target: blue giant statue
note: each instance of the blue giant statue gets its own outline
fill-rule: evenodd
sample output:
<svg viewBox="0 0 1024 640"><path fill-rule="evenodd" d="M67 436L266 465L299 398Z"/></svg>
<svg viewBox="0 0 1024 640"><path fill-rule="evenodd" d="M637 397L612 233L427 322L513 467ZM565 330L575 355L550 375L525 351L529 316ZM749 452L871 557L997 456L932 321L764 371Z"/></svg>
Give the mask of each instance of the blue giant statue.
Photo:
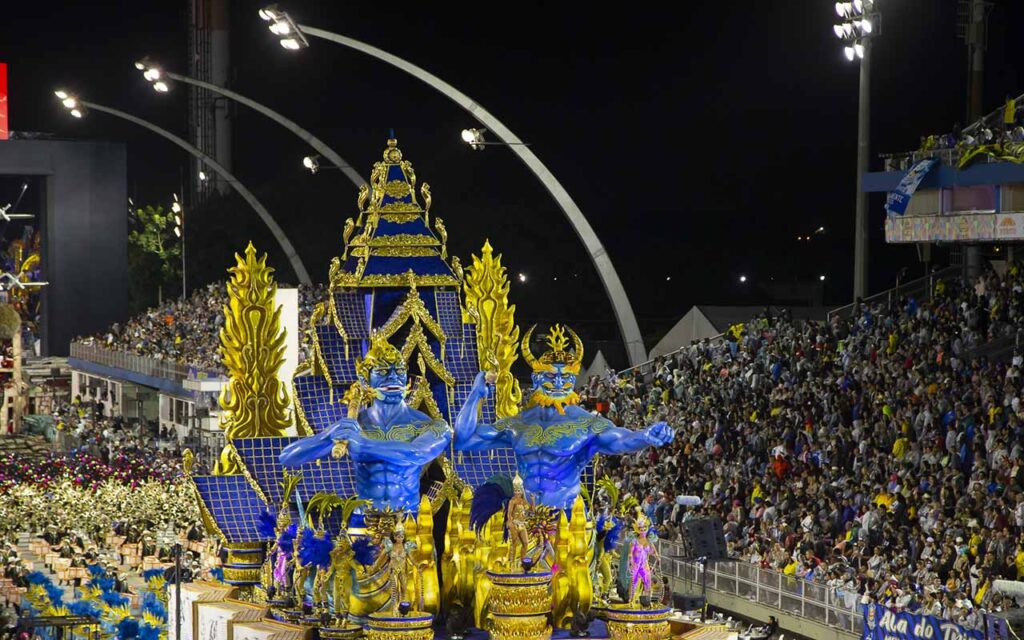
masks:
<svg viewBox="0 0 1024 640"><path fill-rule="evenodd" d="M284 449L279 458L284 467L294 467L330 456L341 457L347 453L354 463L356 485L360 498L371 500L375 509L402 509L414 513L418 510L420 495L420 477L422 469L444 451L451 440L451 430L445 421L433 419L407 405L405 399L408 392L408 373L402 354L384 339L375 335L371 339L371 348L357 366L357 388L346 398L350 407L367 405L359 411L356 419L343 418L319 434L298 440Z"/></svg>
<svg viewBox="0 0 1024 640"><path fill-rule="evenodd" d="M478 405L488 394L487 379L482 372L478 375L465 404L456 419L455 448L459 450L481 450L504 447L514 448L519 475L524 479L526 491L536 496L541 505L569 510L579 493L581 472L596 454L626 454L650 446L661 446L674 440L674 430L662 421L638 432L618 427L603 417L593 415L577 405L578 399L574 386L582 362L583 348L577 335L570 329L575 348L569 351L566 330L556 324L549 332L547 339L549 350L537 359L531 352L529 342L535 327L531 327L522 340L522 354L532 369L533 386L525 408L517 415L497 420L494 425L477 425Z"/></svg>

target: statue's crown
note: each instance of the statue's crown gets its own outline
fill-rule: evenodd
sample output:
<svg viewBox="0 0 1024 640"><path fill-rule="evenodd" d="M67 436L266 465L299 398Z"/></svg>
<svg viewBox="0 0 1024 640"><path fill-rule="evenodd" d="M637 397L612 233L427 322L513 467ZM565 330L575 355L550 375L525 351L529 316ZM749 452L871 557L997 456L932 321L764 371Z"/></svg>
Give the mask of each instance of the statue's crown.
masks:
<svg viewBox="0 0 1024 640"><path fill-rule="evenodd" d="M370 372L374 367L383 365L390 366L398 364L404 365L404 359L401 353L397 348L390 344L386 337L375 331L370 335L370 347L366 354L356 365L357 373L363 379L368 381Z"/></svg>
<svg viewBox="0 0 1024 640"><path fill-rule="evenodd" d="M548 348L540 357L535 357L530 348L530 340L536 325L529 329L523 339L521 344L523 356L534 372L553 371L556 364L563 366L565 372L576 375L580 372L583 354L583 346L578 336L571 328L556 324L550 328L546 337L546 341ZM569 350L569 335L573 343L573 349Z"/></svg>

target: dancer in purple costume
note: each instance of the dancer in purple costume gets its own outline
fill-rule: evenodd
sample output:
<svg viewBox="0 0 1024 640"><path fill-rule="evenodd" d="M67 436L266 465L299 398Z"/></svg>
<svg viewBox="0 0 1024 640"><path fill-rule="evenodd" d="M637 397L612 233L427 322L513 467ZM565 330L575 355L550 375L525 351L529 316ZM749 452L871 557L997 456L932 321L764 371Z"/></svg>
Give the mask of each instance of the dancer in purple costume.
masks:
<svg viewBox="0 0 1024 640"><path fill-rule="evenodd" d="M640 597L645 594L650 596L652 588L652 576L651 557L657 555L657 551L647 536L651 523L648 517L641 513L637 517L634 527L636 536L631 545L629 557L629 566L631 582L630 592L630 605L636 605L639 601ZM642 590L637 587L642 585Z"/></svg>

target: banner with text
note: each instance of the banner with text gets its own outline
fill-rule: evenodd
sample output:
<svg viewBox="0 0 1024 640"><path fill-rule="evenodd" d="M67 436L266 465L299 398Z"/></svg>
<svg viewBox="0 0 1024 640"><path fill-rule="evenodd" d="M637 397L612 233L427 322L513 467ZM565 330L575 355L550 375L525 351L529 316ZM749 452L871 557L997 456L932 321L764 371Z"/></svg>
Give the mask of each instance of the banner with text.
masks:
<svg viewBox="0 0 1024 640"><path fill-rule="evenodd" d="M898 613L891 611L882 605L874 604L862 605L864 618L862 640L985 640L985 634L978 630L970 630L949 621L939 619L935 617L908 613Z"/></svg>
<svg viewBox="0 0 1024 640"><path fill-rule="evenodd" d="M995 235L996 239L1019 239L1024 238L1024 213L1002 213L996 214Z"/></svg>
<svg viewBox="0 0 1024 640"><path fill-rule="evenodd" d="M885 206L888 215L903 215L906 210L912 196L926 175L939 161L935 158L929 158L916 162L899 183L894 191L889 193Z"/></svg>

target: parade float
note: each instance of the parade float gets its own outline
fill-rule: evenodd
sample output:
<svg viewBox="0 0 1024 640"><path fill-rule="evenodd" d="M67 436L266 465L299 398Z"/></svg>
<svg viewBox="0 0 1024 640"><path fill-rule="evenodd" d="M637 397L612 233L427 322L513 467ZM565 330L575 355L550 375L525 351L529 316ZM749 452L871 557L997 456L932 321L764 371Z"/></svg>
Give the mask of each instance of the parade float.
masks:
<svg viewBox="0 0 1024 640"><path fill-rule="evenodd" d="M448 252L445 222L431 210L432 194L391 139L358 197L356 215L345 220L340 255L330 262L328 297L316 307L307 331L311 353L291 377L291 388L279 381L284 345L271 270L251 245L233 269L221 346L230 381L221 398L226 446L212 475L191 475L189 454L185 462L207 530L224 543L223 580L240 612L262 611L258 621L223 619L224 585L207 583L182 586L183 629L171 639L219 640L217 629L232 629L232 638L365 638L386 640L462 637L471 626L497 639L550 639L553 628L584 627L595 614L607 619L611 638L667 638L667 610L651 604L652 547L647 539L651 523L625 509L598 515L591 504L597 456L622 454L670 442L674 432L662 422L637 432L623 429L578 407L574 386L583 361L584 345L571 328L552 323L543 334L532 326L520 337L504 268L488 243L465 267ZM612 564L629 559L621 601L612 604ZM520 356L531 369L531 389L522 390L511 368ZM612 528L631 531L619 546Z"/></svg>

